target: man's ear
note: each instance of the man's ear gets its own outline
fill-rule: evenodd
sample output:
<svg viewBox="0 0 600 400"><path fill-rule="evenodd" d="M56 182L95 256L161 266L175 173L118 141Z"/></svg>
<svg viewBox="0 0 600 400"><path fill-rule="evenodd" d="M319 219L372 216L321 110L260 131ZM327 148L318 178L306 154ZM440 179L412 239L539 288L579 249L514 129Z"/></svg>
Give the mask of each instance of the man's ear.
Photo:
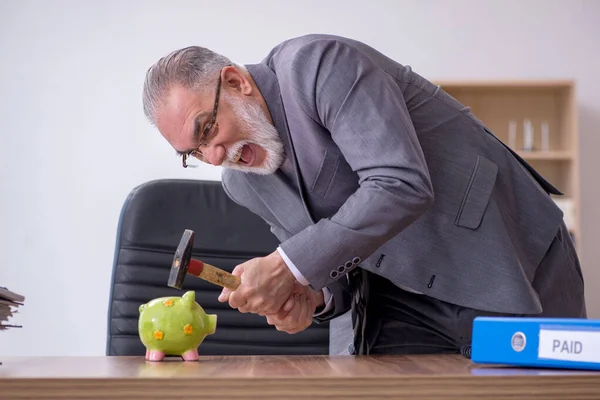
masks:
<svg viewBox="0 0 600 400"><path fill-rule="evenodd" d="M223 85L227 86L243 95L248 96L252 94L252 85L250 81L246 75L241 71L234 66L227 66L222 69L221 74Z"/></svg>

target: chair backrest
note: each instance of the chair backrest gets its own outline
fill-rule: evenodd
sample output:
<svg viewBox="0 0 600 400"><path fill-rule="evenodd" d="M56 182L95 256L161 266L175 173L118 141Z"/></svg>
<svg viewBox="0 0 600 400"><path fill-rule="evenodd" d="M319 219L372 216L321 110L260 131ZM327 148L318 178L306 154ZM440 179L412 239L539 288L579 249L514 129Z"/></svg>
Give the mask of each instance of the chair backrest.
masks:
<svg viewBox="0 0 600 400"><path fill-rule="evenodd" d="M181 295L187 290L195 290L197 302L210 314L217 314L217 328L215 334L208 336L199 348L200 355L262 355L329 354L329 324L314 324L304 331L293 335L278 331L259 315L242 313L217 300L222 288L192 276L187 277L182 291L167 286L170 267L175 250L185 229L192 229L195 233L193 256L230 272L235 266L252 258L266 255L276 249L279 242L262 219L229 199L218 181L206 181L167 179L147 182L133 189L125 201L119 219L109 300L106 355L145 355L145 349L138 336L139 306L157 297Z"/></svg>

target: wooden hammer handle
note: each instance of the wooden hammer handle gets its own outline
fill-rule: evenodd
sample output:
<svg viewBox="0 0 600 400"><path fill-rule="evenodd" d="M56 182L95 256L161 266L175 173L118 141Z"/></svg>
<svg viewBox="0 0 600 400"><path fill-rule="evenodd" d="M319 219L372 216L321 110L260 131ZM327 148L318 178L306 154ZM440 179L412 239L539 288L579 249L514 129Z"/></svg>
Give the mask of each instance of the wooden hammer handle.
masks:
<svg viewBox="0 0 600 400"><path fill-rule="evenodd" d="M190 267L187 273L189 273L214 284L233 290L237 289L241 282L240 278L228 272L214 266L198 260L191 260Z"/></svg>
<svg viewBox="0 0 600 400"><path fill-rule="evenodd" d="M216 284L233 290L237 289L241 282L240 278L230 273L216 267L212 265L205 263L203 270L200 275L200 277L206 280Z"/></svg>

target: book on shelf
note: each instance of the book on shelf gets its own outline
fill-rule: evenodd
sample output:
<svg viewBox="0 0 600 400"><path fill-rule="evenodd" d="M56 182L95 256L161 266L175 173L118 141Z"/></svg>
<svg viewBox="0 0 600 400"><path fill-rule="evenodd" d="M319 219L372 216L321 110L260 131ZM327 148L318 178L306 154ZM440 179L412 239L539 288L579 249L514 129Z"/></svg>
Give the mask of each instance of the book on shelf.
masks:
<svg viewBox="0 0 600 400"><path fill-rule="evenodd" d="M0 331L6 330L12 328L20 328L21 326L12 323L12 320L18 312L18 308L23 305L25 300L25 296L11 291L5 287L0 287Z"/></svg>

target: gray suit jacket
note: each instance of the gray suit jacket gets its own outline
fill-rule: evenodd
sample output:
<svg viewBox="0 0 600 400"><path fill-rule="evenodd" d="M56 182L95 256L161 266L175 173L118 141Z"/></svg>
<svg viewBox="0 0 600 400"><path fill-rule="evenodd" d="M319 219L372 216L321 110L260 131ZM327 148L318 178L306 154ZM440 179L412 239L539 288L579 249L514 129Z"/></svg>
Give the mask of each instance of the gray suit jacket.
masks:
<svg viewBox="0 0 600 400"><path fill-rule="evenodd" d="M382 275L396 284L457 305L498 313L540 314L543 300L532 284L536 271L562 223L562 213L548 195L561 193L495 137L465 106L413 71L364 44L349 39L325 35L308 35L283 42L272 50L261 63L247 66L266 101L275 125L285 144L290 167L267 177L223 169L222 184L232 199L260 216L269 223L287 255L316 290L328 286L334 294L335 310L321 318L325 320L345 313L350 307L346 274L357 267ZM564 281L561 285L580 285L575 269L565 264L566 271L552 279Z"/></svg>

